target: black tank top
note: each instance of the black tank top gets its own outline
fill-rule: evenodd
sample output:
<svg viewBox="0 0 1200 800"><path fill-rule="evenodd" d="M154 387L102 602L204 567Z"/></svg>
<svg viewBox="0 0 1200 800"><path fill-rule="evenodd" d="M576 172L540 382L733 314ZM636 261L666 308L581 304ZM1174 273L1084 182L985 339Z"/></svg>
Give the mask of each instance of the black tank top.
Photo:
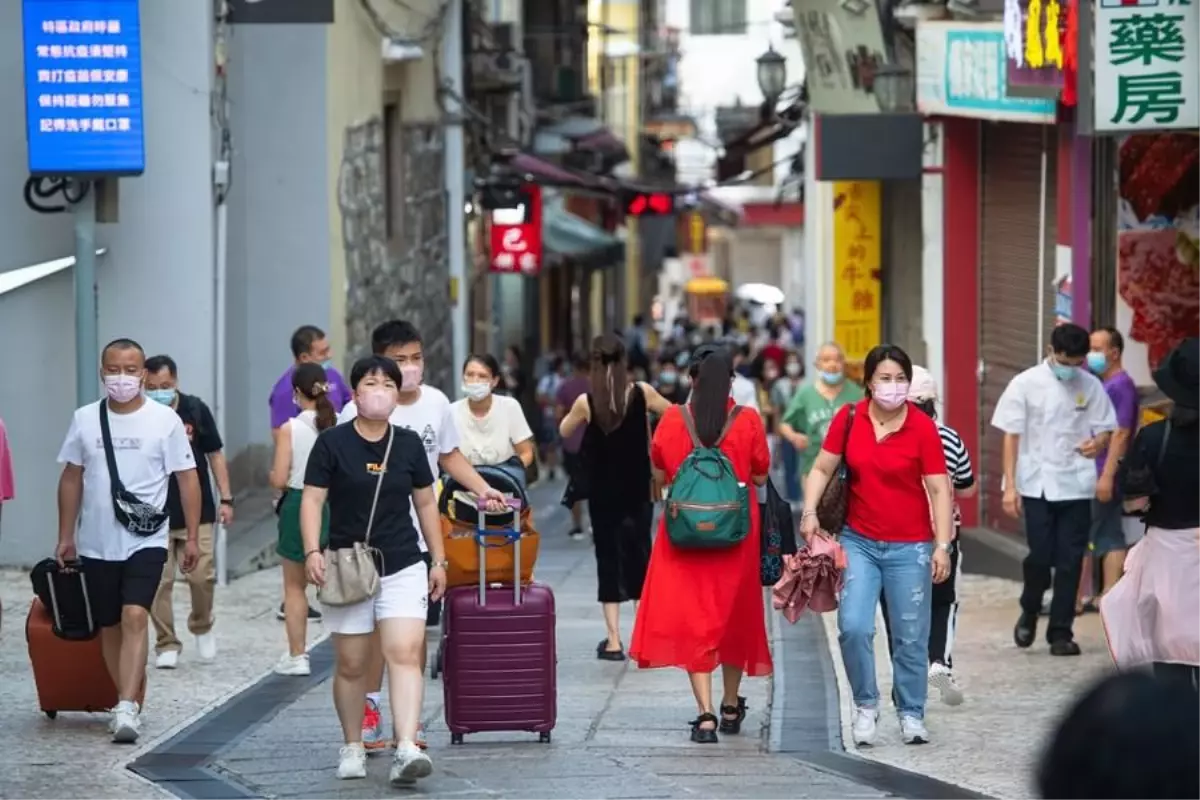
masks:
<svg viewBox="0 0 1200 800"><path fill-rule="evenodd" d="M590 421L585 431L582 448L590 477L590 499L619 505L623 508L637 508L649 502L651 471L647 422L647 404L640 386L635 385L630 394L624 417L617 428L606 434L595 421ZM590 392L587 396L590 410L595 417L593 396Z"/></svg>

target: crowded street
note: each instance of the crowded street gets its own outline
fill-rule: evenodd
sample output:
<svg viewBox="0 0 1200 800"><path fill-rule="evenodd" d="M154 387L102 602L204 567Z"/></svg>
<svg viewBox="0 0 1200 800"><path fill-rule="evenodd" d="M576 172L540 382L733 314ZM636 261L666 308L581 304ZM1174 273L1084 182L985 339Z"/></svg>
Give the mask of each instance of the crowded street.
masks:
<svg viewBox="0 0 1200 800"><path fill-rule="evenodd" d="M1077 632L1086 655L1068 662L1012 649L1009 629L1018 583L967 573L956 661L969 698L961 707L931 706L929 727L939 740L934 748L905 748L888 736L870 751L843 748L841 708L848 707L843 672L830 653L825 628L813 617L791 626L775 613L770 633L779 671L773 679L753 680L745 687L749 712L743 735L718 752L698 752L679 738L692 711L677 674L666 671L638 672L631 664L598 663L590 651L597 632L591 597L595 565L588 545L567 540L568 513L553 502L563 488L560 481L530 491L545 538L538 577L554 586L558 602L559 722L549 746L526 734L479 734L452 748L442 718L441 683L431 680L423 714L440 768L421 793L429 797L498 798L869 798L1029 797L1034 764L1062 710L1089 681L1110 667L1097 616L1086 617ZM284 797L365 798L380 796L379 778L351 785L337 781L327 767L328 742L338 736L328 690L330 651L319 626L312 626L313 675L305 680L272 675L280 634L274 607L279 583L271 570L243 577L216 595L223 653L212 663L185 662L178 670L151 673L143 742L133 751L97 746L105 724L103 716L64 713L52 722L38 711L21 624L6 622L0 633L0 667L6 676L0 699L10 711L0 737L4 796L29 798ZM4 570L0 592L5 608L19 607L29 595L26 573ZM371 775L382 774L387 759L371 760Z"/></svg>

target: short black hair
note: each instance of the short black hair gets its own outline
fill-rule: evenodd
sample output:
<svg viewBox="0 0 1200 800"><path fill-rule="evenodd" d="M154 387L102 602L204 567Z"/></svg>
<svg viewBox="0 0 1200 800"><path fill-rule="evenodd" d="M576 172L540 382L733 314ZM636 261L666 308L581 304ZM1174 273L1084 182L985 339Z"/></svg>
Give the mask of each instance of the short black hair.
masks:
<svg viewBox="0 0 1200 800"><path fill-rule="evenodd" d="M352 389L356 390L360 382L369 375L380 374L394 382L398 389L402 383L402 377L398 367L394 361L378 354L358 359L353 365L350 372L350 384Z"/></svg>
<svg viewBox="0 0 1200 800"><path fill-rule="evenodd" d="M373 354L382 355L389 347L414 343L423 344L422 338L416 327L406 320L398 319L393 319L380 324L372 331L371 344Z"/></svg>
<svg viewBox="0 0 1200 800"><path fill-rule="evenodd" d="M118 338L111 341L102 348L101 353L101 363L109 350L138 350L145 358L145 352L141 345L133 339L127 338Z"/></svg>
<svg viewBox="0 0 1200 800"><path fill-rule="evenodd" d="M473 362L477 363L485 367L494 379L501 374L501 368L499 362L496 357L488 353L476 353L470 355L465 361L463 365L463 372Z"/></svg>
<svg viewBox="0 0 1200 800"><path fill-rule="evenodd" d="M895 345L887 344L880 344L869 351L864 360L863 375L863 381L867 394L870 395L870 384L876 370L881 363L889 360L898 364L907 379L911 381L913 374L913 365L911 359L903 349Z"/></svg>
<svg viewBox="0 0 1200 800"><path fill-rule="evenodd" d="M152 374L157 373L166 368L172 378L178 378L177 364L169 355L161 354L146 359L145 368L147 372Z"/></svg>
<svg viewBox="0 0 1200 800"><path fill-rule="evenodd" d="M294 358L298 359L303 355L308 354L316 342L326 338L325 332L314 325L301 325L291 336L291 348Z"/></svg>
<svg viewBox="0 0 1200 800"><path fill-rule="evenodd" d="M1071 358L1084 358L1090 350L1090 334L1085 328L1073 323L1066 323L1056 326L1052 331L1050 341L1052 352Z"/></svg>
<svg viewBox="0 0 1200 800"><path fill-rule="evenodd" d="M1124 337L1115 327L1107 326L1101 326L1094 332L1102 332L1108 335L1110 340L1110 346L1123 356L1124 346Z"/></svg>

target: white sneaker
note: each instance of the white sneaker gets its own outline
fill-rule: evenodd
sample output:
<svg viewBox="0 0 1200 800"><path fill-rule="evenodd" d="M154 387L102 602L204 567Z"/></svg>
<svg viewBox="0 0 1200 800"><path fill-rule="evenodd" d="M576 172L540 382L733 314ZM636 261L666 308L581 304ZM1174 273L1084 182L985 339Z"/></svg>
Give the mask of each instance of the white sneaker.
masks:
<svg viewBox="0 0 1200 800"><path fill-rule="evenodd" d="M412 742L406 741L398 744L392 763L389 775L390 783L397 786L404 786L411 785L419 779L429 776L433 769L431 760L427 754L420 749Z"/></svg>
<svg viewBox="0 0 1200 800"><path fill-rule="evenodd" d="M311 671L308 653L304 653L296 656L292 656L286 653L276 664L273 671L277 674L291 676L309 676Z"/></svg>
<svg viewBox="0 0 1200 800"><path fill-rule="evenodd" d="M956 706L962 704L964 700L964 695L963 691L956 681L951 669L945 665L936 662L930 666L928 677L929 686L939 691L942 702L951 706Z"/></svg>
<svg viewBox="0 0 1200 800"><path fill-rule="evenodd" d="M198 656L202 661L211 661L215 659L217 652L217 648L214 635L211 631L207 633L195 636Z"/></svg>
<svg viewBox="0 0 1200 800"><path fill-rule="evenodd" d="M925 744L929 742L929 734L923 721L915 717L906 715L900 718L900 723L902 738L905 744Z"/></svg>
<svg viewBox="0 0 1200 800"><path fill-rule="evenodd" d="M169 650L159 653L156 658L155 667L158 669L176 669L179 655L178 651Z"/></svg>
<svg viewBox="0 0 1200 800"><path fill-rule="evenodd" d="M339 763L337 771L337 777L342 780L353 779L361 779L366 777L366 752L361 742L342 746L339 752Z"/></svg>
<svg viewBox="0 0 1200 800"><path fill-rule="evenodd" d="M856 707L852 725L852 738L856 746L870 746L874 744L879 716L879 710L874 708Z"/></svg>
<svg viewBox="0 0 1200 800"><path fill-rule="evenodd" d="M140 733L140 723L139 708L136 702L129 701L121 701L114 710L111 725L113 743L133 744L138 740Z"/></svg>

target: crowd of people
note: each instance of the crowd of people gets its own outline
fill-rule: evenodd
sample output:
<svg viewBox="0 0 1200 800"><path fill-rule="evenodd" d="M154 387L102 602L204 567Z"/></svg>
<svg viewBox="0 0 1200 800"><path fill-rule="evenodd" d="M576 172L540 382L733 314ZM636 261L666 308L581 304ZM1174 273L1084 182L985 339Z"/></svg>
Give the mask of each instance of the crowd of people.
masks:
<svg viewBox="0 0 1200 800"><path fill-rule="evenodd" d="M881 714L874 650L876 612L882 605L893 675L892 699L905 743L930 742L924 720L930 687L949 705L965 701L952 662L961 542L957 502L977 489L963 437L940 421L937 381L898 346L878 345L864 357L861 382L849 379L845 355L836 342L820 343L807 358L801 317L778 313L753 326L746 314L713 329L683 320L656 336L640 317L628 332L598 335L584 352L554 356L530 375L520 352L470 355L462 366L458 401L425 382L422 333L403 319L384 322L372 331L371 354L355 361L345 378L336 368L324 332L304 325L292 336L293 363L275 385L270 400L274 452L269 481L276 491L287 650L275 668L281 675L309 675L305 626L319 618L334 635L333 700L344 735L336 773L346 779L365 777L367 752L392 748L391 781L406 786L433 770L420 720L430 611L446 590L448 564L436 492L441 475L501 511L509 499L479 472L498 467L520 485L564 469L573 541L592 538L603 632L594 655L604 661L632 660L641 668L675 667L687 674L697 710L690 739L707 745L739 733L747 712L740 682L772 673L760 578L760 512L752 497L774 479L796 510L802 538L836 537L847 561L837 614L840 649L854 703L852 734L856 746L873 745ZM1067 324L1054 329L1045 361L1018 375L1001 396L991 422L1004 436L1004 509L1024 518L1029 547L1014 641L1022 649L1034 644L1045 591L1053 589L1046 636L1051 655L1078 655L1072 629L1088 545L1103 565L1100 604L1116 660L1123 669L1147 665L1176 684L1196 686L1197 520L1197 351L1191 338L1167 358L1153 377L1175 406L1167 420L1138 429L1136 390L1121 368L1121 334ZM148 357L138 343L120 338L104 348L100 369L106 399L76 410L60 454L58 559L81 561L101 633L104 658L121 696L111 723L115 741L137 740L149 623L157 629L156 666L174 668L181 648L169 599L178 566L193 593L188 625L201 660L213 658L213 524L232 522L234 502L219 432L204 401L179 391L179 368L168 355ZM725 546L693 549L678 543L667 514L654 527L654 509L703 449L735 475L746 524ZM835 485L845 494L844 527L823 531L821 502ZM161 527L143 536L124 503L160 511ZM370 558L378 579L361 587L340 564ZM1144 514L1145 543L1130 550L1123 519ZM635 603L632 639L621 639L620 605ZM380 701L385 677L393 726L388 731ZM322 589L320 612L307 599L311 584ZM721 667L721 694L713 695L712 674ZM1146 620L1147 602L1159 608L1156 620Z"/></svg>

